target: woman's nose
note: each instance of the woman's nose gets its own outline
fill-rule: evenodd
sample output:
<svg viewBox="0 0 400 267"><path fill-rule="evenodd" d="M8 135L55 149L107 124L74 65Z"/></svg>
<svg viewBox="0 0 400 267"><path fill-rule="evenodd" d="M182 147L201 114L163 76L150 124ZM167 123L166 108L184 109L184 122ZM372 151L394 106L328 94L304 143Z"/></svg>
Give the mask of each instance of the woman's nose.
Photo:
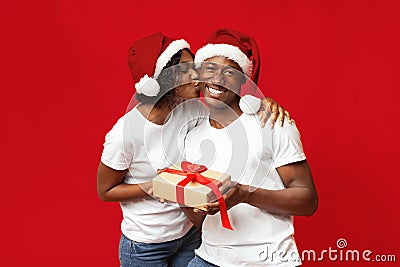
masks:
<svg viewBox="0 0 400 267"><path fill-rule="evenodd" d="M192 69L190 74L190 78L194 81L199 80L199 74L197 70L193 69Z"/></svg>

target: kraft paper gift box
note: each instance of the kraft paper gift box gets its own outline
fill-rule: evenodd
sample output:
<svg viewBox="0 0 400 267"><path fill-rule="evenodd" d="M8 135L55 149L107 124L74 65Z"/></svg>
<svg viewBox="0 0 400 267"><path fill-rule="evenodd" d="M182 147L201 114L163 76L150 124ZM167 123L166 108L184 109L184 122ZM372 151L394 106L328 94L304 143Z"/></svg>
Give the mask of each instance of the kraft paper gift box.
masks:
<svg viewBox="0 0 400 267"><path fill-rule="evenodd" d="M184 186L182 191L183 193L183 203L177 199L177 189L178 183L185 179L186 175L179 166L180 164L175 164L169 168L168 168L153 179L153 196L173 202L177 202L184 205L201 209L204 209L203 205L217 200L217 198L209 187L200 183L191 181ZM204 177L208 178L211 180L215 180L213 183L217 184L220 192L224 195L231 187L231 176L227 174L209 170L205 166L188 163L189 167L196 166L192 170L200 169L199 173ZM166 171L171 170L177 170L178 174L170 173ZM202 167L207 170L202 171Z"/></svg>

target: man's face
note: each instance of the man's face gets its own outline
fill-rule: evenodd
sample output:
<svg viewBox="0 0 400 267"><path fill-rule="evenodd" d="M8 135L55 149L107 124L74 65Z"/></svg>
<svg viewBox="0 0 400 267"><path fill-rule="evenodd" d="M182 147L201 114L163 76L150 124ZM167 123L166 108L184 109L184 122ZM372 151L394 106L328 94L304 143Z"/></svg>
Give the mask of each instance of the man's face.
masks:
<svg viewBox="0 0 400 267"><path fill-rule="evenodd" d="M207 103L212 108L226 108L234 103L234 101L239 99L239 97L241 86L245 81L242 71L237 63L223 56L215 56L217 57L210 58L204 61L201 66L200 73L200 87Z"/></svg>

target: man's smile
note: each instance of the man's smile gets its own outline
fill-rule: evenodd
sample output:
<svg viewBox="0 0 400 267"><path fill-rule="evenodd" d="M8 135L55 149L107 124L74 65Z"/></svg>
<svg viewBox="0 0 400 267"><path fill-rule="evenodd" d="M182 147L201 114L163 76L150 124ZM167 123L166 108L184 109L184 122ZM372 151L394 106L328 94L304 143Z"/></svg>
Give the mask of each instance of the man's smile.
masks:
<svg viewBox="0 0 400 267"><path fill-rule="evenodd" d="M219 86L207 84L208 85L205 85L206 90L208 91L211 97L218 97L222 94L226 92L227 92L227 90Z"/></svg>

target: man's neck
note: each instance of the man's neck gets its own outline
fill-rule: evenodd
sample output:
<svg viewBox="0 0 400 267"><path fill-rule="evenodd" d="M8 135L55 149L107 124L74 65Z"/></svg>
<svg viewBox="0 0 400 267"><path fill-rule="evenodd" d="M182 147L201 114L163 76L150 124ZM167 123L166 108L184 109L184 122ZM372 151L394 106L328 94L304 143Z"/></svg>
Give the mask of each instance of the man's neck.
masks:
<svg viewBox="0 0 400 267"><path fill-rule="evenodd" d="M226 107L222 108L210 108L210 118L209 116L210 125L215 128L220 129L224 128L239 118L239 116L243 113L240 108L239 106L239 102L237 101Z"/></svg>

